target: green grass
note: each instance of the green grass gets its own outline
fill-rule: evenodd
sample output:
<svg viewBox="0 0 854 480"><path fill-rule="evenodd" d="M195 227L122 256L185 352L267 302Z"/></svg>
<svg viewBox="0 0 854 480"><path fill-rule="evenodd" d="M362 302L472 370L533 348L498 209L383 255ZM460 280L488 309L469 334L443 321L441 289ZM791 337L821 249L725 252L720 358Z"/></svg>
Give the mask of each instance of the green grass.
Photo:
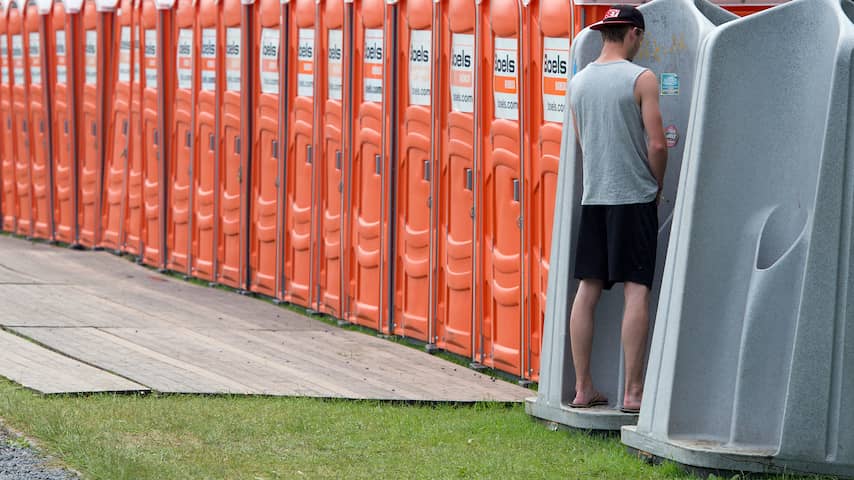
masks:
<svg viewBox="0 0 854 480"><path fill-rule="evenodd" d="M419 405L293 398L169 395L144 395L42 396L0 379L0 416L12 427L36 438L41 447L90 479L272 479L310 478L385 479L414 478L437 479L471 478L530 479L661 479L692 478L671 464L652 467L632 457L615 438L596 437L573 431L551 431L527 416L522 407L493 404L463 405Z"/></svg>

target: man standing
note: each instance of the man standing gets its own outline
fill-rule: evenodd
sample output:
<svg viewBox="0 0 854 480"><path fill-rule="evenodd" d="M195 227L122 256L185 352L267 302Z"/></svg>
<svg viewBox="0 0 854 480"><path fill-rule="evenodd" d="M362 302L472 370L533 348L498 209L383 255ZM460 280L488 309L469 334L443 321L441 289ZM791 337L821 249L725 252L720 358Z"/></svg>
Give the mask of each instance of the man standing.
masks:
<svg viewBox="0 0 854 480"><path fill-rule="evenodd" d="M608 404L608 400L595 389L591 379L590 366L595 308L603 289L610 289L614 283L624 282L625 305L621 336L625 358L625 385L622 411L636 414L640 408L643 388L644 362L649 320L648 316L649 296L654 274L658 229L657 206L665 174L667 152L660 111L658 82L655 73L630 62L640 49L645 27L643 14L632 6L616 6L607 11L603 20L589 27L601 33L604 43L600 56L575 76L570 83L570 104L576 136L582 150L583 192L574 276L581 281L571 310L570 327L572 354L576 376L576 395L570 406L580 408Z"/></svg>

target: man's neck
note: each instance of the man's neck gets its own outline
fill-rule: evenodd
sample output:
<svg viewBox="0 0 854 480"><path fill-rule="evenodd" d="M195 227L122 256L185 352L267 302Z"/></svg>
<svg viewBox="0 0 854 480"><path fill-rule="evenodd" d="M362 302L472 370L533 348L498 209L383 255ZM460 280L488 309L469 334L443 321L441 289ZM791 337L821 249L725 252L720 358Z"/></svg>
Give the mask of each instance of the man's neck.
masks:
<svg viewBox="0 0 854 480"><path fill-rule="evenodd" d="M596 63L605 63L628 60L628 55L627 48L621 43L609 42L605 42L600 55L596 61Z"/></svg>

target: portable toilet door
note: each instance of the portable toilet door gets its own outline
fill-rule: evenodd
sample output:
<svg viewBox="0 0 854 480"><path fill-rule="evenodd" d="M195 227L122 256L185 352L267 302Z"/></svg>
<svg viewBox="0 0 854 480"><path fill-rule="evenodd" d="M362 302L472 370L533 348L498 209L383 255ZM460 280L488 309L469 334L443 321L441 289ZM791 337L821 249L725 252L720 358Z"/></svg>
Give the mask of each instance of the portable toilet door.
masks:
<svg viewBox="0 0 854 480"><path fill-rule="evenodd" d="M0 129L2 133L0 137L0 182L0 230L9 231L15 231L15 218L14 213L16 202L14 172L15 150L15 132L12 118L11 95L11 79L10 59L11 55L10 48L11 44L8 34L7 6L5 1L0 1Z"/></svg>
<svg viewBox="0 0 854 480"><path fill-rule="evenodd" d="M290 67L286 78L288 111L283 115L287 120L288 131L285 179L286 191L284 277L284 300L305 307L310 307L312 293L313 237L314 160L315 94L316 6L314 0L293 0L289 5L289 18L286 60Z"/></svg>
<svg viewBox="0 0 854 480"><path fill-rule="evenodd" d="M53 237L52 204L52 177L50 143L50 88L46 78L45 64L46 56L45 49L46 43L43 39L44 24L48 21L47 13L43 15L40 7L35 0L31 0L27 7L26 28L28 47L30 78L30 110L29 123L32 129L32 163L31 168L33 204L34 237L51 241Z"/></svg>
<svg viewBox="0 0 854 480"><path fill-rule="evenodd" d="M21 0L12 0L9 4L8 22L11 41L13 74L12 99L13 121L17 130L16 140L15 179L15 194L17 207L15 213L17 223L15 232L20 235L32 236L33 230L32 216L31 173L31 133L29 127L29 111L28 107L29 97L29 69L27 64L28 56L26 50L28 41L25 30L25 5L21 4Z"/></svg>
<svg viewBox="0 0 854 480"><path fill-rule="evenodd" d="M105 156L104 174L105 179L103 200L101 246L119 253L124 250L126 234L126 220L131 132L130 127L130 111L132 68L132 48L133 4L132 0L120 0L115 11L115 32L113 50L116 54L117 60L112 63L112 75L115 80L110 111L106 112L107 121L110 126L106 133L104 146Z"/></svg>
<svg viewBox="0 0 854 480"><path fill-rule="evenodd" d="M281 20L282 6L278 0L260 0L251 5L254 25L252 49L246 53L252 56L253 71L251 85L253 112L251 146L252 152L249 239L249 252L250 290L272 297L278 297L279 259L279 232L278 228L279 212L285 205L279 202L280 136L280 97L282 77L280 73Z"/></svg>
<svg viewBox="0 0 854 480"><path fill-rule="evenodd" d="M193 212L193 182L195 159L194 137L196 112L196 97L199 83L195 55L198 38L196 25L197 12L195 0L178 0L171 13L174 23L173 36L176 42L174 53L167 60L174 63L176 87L174 91L174 111L172 124L166 128L171 130L171 157L168 207L170 211L168 243L169 261L168 269L191 276L191 252Z"/></svg>
<svg viewBox="0 0 854 480"><path fill-rule="evenodd" d="M142 42L143 33L141 28L142 6L142 0L132 0L131 11L131 71L128 132L129 132L126 207L123 244L123 250L129 254L137 256L137 260L141 261L143 250L143 230L145 218L144 197L144 152L142 126L142 97L144 86L142 81L144 60Z"/></svg>
<svg viewBox="0 0 854 480"><path fill-rule="evenodd" d="M317 194L320 219L318 227L317 281L318 291L315 308L321 312L339 319L343 319L342 288L344 275L342 258L344 245L342 233L344 218L344 104L343 100L344 84L343 68L344 52L344 0L323 0L319 5L320 22L318 33L316 59L316 82L318 130L317 135L317 157L320 168Z"/></svg>
<svg viewBox="0 0 854 480"><path fill-rule="evenodd" d="M200 83L197 99L197 115L194 127L195 149L193 172L193 187L195 191L193 197L192 247L191 258L192 276L212 282L216 280L216 262L218 246L218 217L220 160L220 128L224 73L222 40L219 38L220 4L218 0L199 0L197 26L199 33L199 46L197 52Z"/></svg>
<svg viewBox="0 0 854 480"><path fill-rule="evenodd" d="M348 170L350 174L348 200L351 205L348 217L350 239L348 247L349 297L348 321L382 331L381 307L386 287L383 273L385 249L383 245L385 225L384 207L387 191L383 188L386 171L386 109L384 31L385 6L382 0L356 0L353 9L353 62L353 86L350 99L352 103L352 153Z"/></svg>
<svg viewBox="0 0 854 480"><path fill-rule="evenodd" d="M166 206L161 203L163 186L160 181L164 176L164 165L161 147L163 136L159 130L160 118L158 91L160 73L158 66L160 45L158 31L158 13L154 0L142 0L141 8L140 27L142 36L143 84L141 101L142 115L143 177L143 195L142 260L145 264L160 268L165 268L164 246L162 240Z"/></svg>
<svg viewBox="0 0 854 480"><path fill-rule="evenodd" d="M528 94L522 74L526 39L521 25L525 12L517 0L485 0L482 25L490 25L482 31L481 37L484 65L482 83L484 99L481 105L483 162L478 179L483 187L479 199L478 218L482 235L479 240L481 276L483 312L479 319L477 360L487 366L521 376L523 369L525 306L525 263L525 186L529 137L525 129Z"/></svg>
<svg viewBox="0 0 854 480"><path fill-rule="evenodd" d="M474 112L480 100L479 76L481 70L478 60L480 52L476 39L481 29L479 7L474 0L443 0L438 4L440 23L436 31L440 32L441 55L442 63L438 66L439 84L438 126L440 150L436 173L438 181L437 206L437 307L434 343L438 348L471 358L474 351L474 319L478 313L474 298L475 276L475 223L475 160L481 146L475 140L479 134L479 122Z"/></svg>
<svg viewBox="0 0 854 480"><path fill-rule="evenodd" d="M529 244L528 251L529 263L528 290L530 294L528 321L525 332L526 355L524 377L538 382L543 325L545 313L549 260L562 132L566 103L566 93L568 81L570 30L566 20L570 14L570 4L565 0L534 0L529 6L528 22L529 72L531 128L530 137L531 155L527 196L530 201L524 214L529 221Z"/></svg>
<svg viewBox="0 0 854 480"><path fill-rule="evenodd" d="M53 154L54 201L53 205L55 228L55 240L70 244L76 243L77 236L75 180L76 176L73 128L75 124L72 118L72 86L69 75L69 53L68 18L65 1L55 0L52 5L50 34L53 38L51 57L54 61L47 64L52 87L53 107L51 111Z"/></svg>
<svg viewBox="0 0 854 480"><path fill-rule="evenodd" d="M241 152L242 146L242 112L243 52L244 48L241 28L242 14L242 6L239 0L223 0L221 28L220 34L225 46L224 50L225 86L223 95L221 125L220 131L223 151L222 150L219 183L219 231L217 265L217 282L236 288L244 288L241 276L242 267L241 254L243 250L241 244L244 237L241 231L241 225L243 173Z"/></svg>
<svg viewBox="0 0 854 480"><path fill-rule="evenodd" d="M433 38L434 4L432 0L402 0L391 6L390 18L394 32L388 39L399 39L399 45L388 45L389 51L397 56L396 94L391 99L391 108L394 114L390 122L397 134L392 133L393 151L392 159L396 162L396 182L392 179L391 185L396 207L392 220L393 224L395 253L393 260L393 333L431 343L431 322L434 300L433 268L434 258L434 239L433 176L436 150L434 138L440 134L436 129L434 104L438 104L434 95L434 45Z"/></svg>

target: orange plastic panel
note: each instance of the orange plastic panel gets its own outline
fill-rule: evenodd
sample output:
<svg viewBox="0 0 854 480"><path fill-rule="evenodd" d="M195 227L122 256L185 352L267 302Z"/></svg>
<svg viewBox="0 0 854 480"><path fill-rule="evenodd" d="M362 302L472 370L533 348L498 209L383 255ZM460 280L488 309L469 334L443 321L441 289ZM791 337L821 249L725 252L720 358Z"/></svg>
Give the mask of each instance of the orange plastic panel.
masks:
<svg viewBox="0 0 854 480"><path fill-rule="evenodd" d="M249 148L241 138L241 112L243 53L244 46L242 41L241 24L242 7L239 0L224 0L222 15L222 29L219 34L225 45L224 66L225 83L221 117L222 152L219 183L220 200L219 207L218 282L237 288L244 287L241 276L242 264L241 199L243 175L241 148Z"/></svg>
<svg viewBox="0 0 854 480"><path fill-rule="evenodd" d="M161 146L164 140L159 128L158 84L160 73L158 66L158 57L160 49L157 27L158 14L152 0L142 2L141 30L142 34L143 67L142 116L143 174L143 204L144 208L143 225L143 262L149 265L160 267L164 266L161 224L161 217L164 213L164 207L161 203L161 183L164 160L161 156Z"/></svg>
<svg viewBox="0 0 854 480"><path fill-rule="evenodd" d="M28 110L29 94L28 89L29 75L27 47L28 39L25 31L24 18L25 11L23 5L18 0L14 0L8 4L9 10L8 17L12 54L12 73L13 77L12 96L12 114L16 132L16 151L14 175L16 185L15 190L17 208L14 214L17 220L16 233L23 235L32 235L33 231L32 214L32 203L30 169L31 161L31 134L29 126Z"/></svg>
<svg viewBox="0 0 854 480"><path fill-rule="evenodd" d="M115 83L113 89L112 108L107 114L108 127L106 131L105 160L105 179L102 218L102 227L101 246L119 251L124 249L125 233L127 201L128 174L131 136L130 113L132 71L133 27L133 9L131 0L123 0L118 7L123 13L115 18L116 35L113 49L117 54L112 73Z"/></svg>
<svg viewBox="0 0 854 480"><path fill-rule="evenodd" d="M315 238L312 233L313 222L314 176L313 162L315 157L313 136L315 123L314 72L316 43L315 38L315 3L310 0L295 0L292 9L288 60L292 66L288 83L289 107L289 127L286 202L286 238L284 263L285 299L293 304L310 307L312 291L313 242Z"/></svg>
<svg viewBox="0 0 854 480"><path fill-rule="evenodd" d="M33 205L34 237L44 239L53 239L51 213L49 146L50 136L49 121L47 114L48 85L46 81L42 58L43 44L41 30L43 18L39 13L36 4L31 2L27 8L26 23L26 32L28 43L28 53L30 80L29 124L32 131L31 138L31 166Z"/></svg>
<svg viewBox="0 0 854 480"><path fill-rule="evenodd" d="M317 69L316 81L320 124L318 151L320 175L318 198L321 216L318 243L318 255L319 311L338 318L343 317L342 292L343 264L341 260L343 251L342 233L343 229L343 182L344 152L343 148L344 114L343 106L344 78L344 36L344 6L342 0L326 0L323 4L316 65Z"/></svg>
<svg viewBox="0 0 854 480"><path fill-rule="evenodd" d="M528 186L528 200L526 216L529 221L530 240L529 319L526 330L526 345L528 349L524 376L534 381L538 381L549 266L549 261L560 151L569 63L569 50L570 38L569 25L565 20L569 15L569 4L561 0L541 0L530 5L529 12L530 29L527 35L531 49L529 74L531 125L532 152L530 169L532 173Z"/></svg>
<svg viewBox="0 0 854 480"><path fill-rule="evenodd" d="M383 245L385 227L383 209L386 194L382 179L386 161L383 110L383 103L386 92L383 83L384 62L386 58L383 25L385 6L381 0L364 0L355 2L353 27L354 49L353 68L353 147L351 171L351 199L349 261L350 282L349 289L351 299L349 317L350 322L381 330L381 313L384 284L383 257L387 252Z"/></svg>
<svg viewBox="0 0 854 480"><path fill-rule="evenodd" d="M193 136L195 116L196 94L198 87L198 76L195 64L195 54L198 37L195 21L197 17L195 3L191 0L178 0L172 12L175 25L173 34L176 44L166 61L175 65L174 114L171 128L171 163L169 167L169 204L170 214L168 243L169 269L191 275L191 261L190 257L192 236L191 223L193 197L192 192L193 179L191 173L195 162L194 155Z"/></svg>
<svg viewBox="0 0 854 480"><path fill-rule="evenodd" d="M430 305L433 289L430 283L431 239L431 211L432 161L434 115L431 106L433 102L431 87L433 72L433 4L431 0L408 0L400 4L398 63L399 72L397 85L398 125L397 162L397 185L395 283L395 301L394 330L397 334L428 342Z"/></svg>
<svg viewBox="0 0 854 480"><path fill-rule="evenodd" d="M279 260L279 236L277 231L280 202L278 192L279 161L282 155L279 131L279 114L281 83L279 53L281 44L280 3L276 0L260 0L255 6L255 23L253 59L252 65L257 65L252 89L255 107L254 116L253 152L250 239L251 290L273 297L278 296Z"/></svg>
<svg viewBox="0 0 854 480"><path fill-rule="evenodd" d="M215 264L217 245L217 219L219 159L220 150L218 125L223 84L222 40L218 37L220 13L219 3L215 0L200 0L197 24L199 39L197 51L200 81L197 104L197 116L195 128L195 146L196 150L193 179L195 192L193 201L194 219L192 227L192 254L193 276L211 281L216 279Z"/></svg>
<svg viewBox="0 0 854 480"><path fill-rule="evenodd" d="M142 119L143 71L144 60L143 55L141 19L142 15L141 4L136 2L133 9L131 34L132 38L130 98L130 119L128 127L130 134L128 153L128 169L127 204L125 228L125 251L134 255L142 256L143 250L143 230L145 219L145 209L143 193L144 187L144 157Z"/></svg>
<svg viewBox="0 0 854 480"><path fill-rule="evenodd" d="M99 14L96 10L94 0L86 0L80 12L74 15L81 17L82 26L81 35L75 51L78 70L78 87L81 94L77 103L78 108L78 137L79 183L78 187L79 203L78 219L80 231L79 243L90 248L97 244L98 217L100 206L100 177L101 171L100 154L101 122L99 116L99 104L101 100L98 82L99 76L103 74L103 65L99 61L102 50L106 47L99 35Z"/></svg>
<svg viewBox="0 0 854 480"><path fill-rule="evenodd" d="M524 172L522 160L527 140L522 132L521 117L528 110L520 107L520 99L528 100L518 78L521 65L519 10L515 0L491 0L483 12L483 24L492 27L484 29L481 39L482 50L486 65L482 79L484 97L481 107L483 125L482 205L480 209L483 233L480 244L482 275L480 283L483 297L483 313L480 322L480 337L479 360L486 365L521 376L523 321L523 294L522 207L524 188Z"/></svg>
<svg viewBox="0 0 854 480"><path fill-rule="evenodd" d="M56 240L70 244L77 242L78 235L77 222L77 205L76 184L77 170L75 166L74 134L76 125L71 104L73 73L69 68L70 47L72 40L71 29L73 25L71 16L66 14L63 3L54 3L51 19L53 32L54 61L50 65L51 74L54 78L52 119L54 143L53 153L54 183L54 213Z"/></svg>
<svg viewBox="0 0 854 480"><path fill-rule="evenodd" d="M474 225L472 216L474 211L475 106L475 95L479 95L481 89L474 86L476 73L479 68L476 55L475 27L478 8L473 0L446 0L441 3L442 63L439 67L441 91L438 130L441 134L441 151L438 168L439 181L438 210L438 279L436 345L440 348L469 357L473 355L473 341Z"/></svg>
<svg viewBox="0 0 854 480"><path fill-rule="evenodd" d="M15 178L15 131L12 116L12 106L11 102L12 88L12 72L10 67L11 51L11 42L8 33L8 27L7 10L0 10L0 78L0 120L0 170L0 229L12 232L15 228L16 195Z"/></svg>

